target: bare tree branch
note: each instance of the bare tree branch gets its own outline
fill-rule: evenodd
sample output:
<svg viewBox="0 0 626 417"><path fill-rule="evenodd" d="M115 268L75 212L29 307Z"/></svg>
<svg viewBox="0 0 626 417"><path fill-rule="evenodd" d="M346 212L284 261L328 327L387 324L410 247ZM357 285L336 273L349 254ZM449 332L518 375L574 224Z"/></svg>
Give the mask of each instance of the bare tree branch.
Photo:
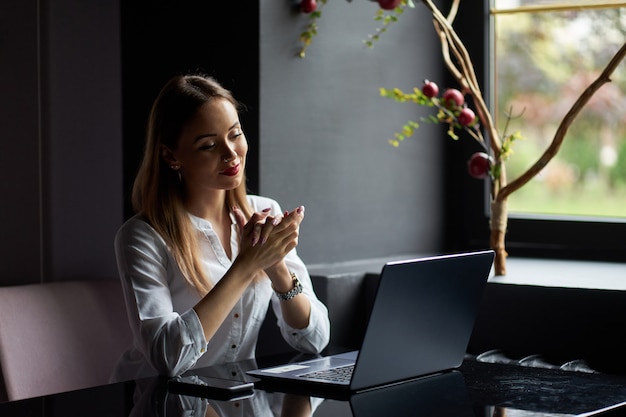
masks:
<svg viewBox="0 0 626 417"><path fill-rule="evenodd" d="M587 103L599 88L611 81L610 77L618 65L626 55L626 42L617 52L603 71L596 80L585 89L562 120L550 145L538 160L526 171L516 179L500 190L496 198L501 201L506 198L512 193L520 188L528 182L542 170L558 152L563 141L570 126Z"/></svg>

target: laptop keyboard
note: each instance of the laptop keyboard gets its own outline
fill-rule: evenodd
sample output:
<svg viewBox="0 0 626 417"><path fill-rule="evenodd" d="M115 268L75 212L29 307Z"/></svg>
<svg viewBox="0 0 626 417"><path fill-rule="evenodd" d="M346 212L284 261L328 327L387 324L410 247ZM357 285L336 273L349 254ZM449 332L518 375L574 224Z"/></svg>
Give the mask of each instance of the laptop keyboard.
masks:
<svg viewBox="0 0 626 417"><path fill-rule="evenodd" d="M311 372L300 375L300 377L313 378L325 380L329 381L344 382L349 382L351 378L354 367L353 365L346 366Z"/></svg>

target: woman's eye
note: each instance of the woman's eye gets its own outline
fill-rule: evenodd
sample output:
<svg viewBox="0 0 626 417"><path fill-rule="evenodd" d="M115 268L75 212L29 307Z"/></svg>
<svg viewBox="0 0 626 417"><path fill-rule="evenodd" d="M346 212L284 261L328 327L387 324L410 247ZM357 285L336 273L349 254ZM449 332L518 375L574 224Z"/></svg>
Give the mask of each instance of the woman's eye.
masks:
<svg viewBox="0 0 626 417"><path fill-rule="evenodd" d="M200 150L210 150L214 148L215 146L215 144L207 144L199 147Z"/></svg>
<svg viewBox="0 0 626 417"><path fill-rule="evenodd" d="M243 132L239 130L234 132L233 133L231 137L234 139L239 137L244 134L243 133Z"/></svg>

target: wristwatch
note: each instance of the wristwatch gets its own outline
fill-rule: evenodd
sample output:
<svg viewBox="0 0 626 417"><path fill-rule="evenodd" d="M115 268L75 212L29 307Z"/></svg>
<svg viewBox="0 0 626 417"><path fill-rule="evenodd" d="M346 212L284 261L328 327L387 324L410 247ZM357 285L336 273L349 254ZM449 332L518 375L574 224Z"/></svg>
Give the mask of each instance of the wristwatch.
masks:
<svg viewBox="0 0 626 417"><path fill-rule="evenodd" d="M292 272L290 272L293 282L293 288L287 292L283 293L277 292L279 291L274 290L279 299L283 301L287 301L290 300L303 291L303 287L298 278L296 274Z"/></svg>

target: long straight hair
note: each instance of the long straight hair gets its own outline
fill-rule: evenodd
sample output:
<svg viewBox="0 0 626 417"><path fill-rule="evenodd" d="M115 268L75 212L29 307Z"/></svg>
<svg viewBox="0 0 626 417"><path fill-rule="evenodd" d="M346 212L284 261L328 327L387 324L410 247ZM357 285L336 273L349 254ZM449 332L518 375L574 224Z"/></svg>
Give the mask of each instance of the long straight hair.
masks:
<svg viewBox="0 0 626 417"><path fill-rule="evenodd" d="M187 282L202 295L210 291L212 284L200 262L198 239L198 235L183 205L184 187L178 172L170 168L161 155L162 144L173 150L177 148L180 135L184 126L204 103L216 98L226 99L234 105L239 113L243 106L234 98L231 92L220 85L214 78L200 75L178 75L168 81L155 100L149 116L143 159L134 182L132 192L132 203L135 211L142 214L147 221L164 239ZM229 207L238 206L244 213L247 219L251 217L252 210L247 201L246 179L244 174L242 184L235 189L226 191L226 203Z"/></svg>

